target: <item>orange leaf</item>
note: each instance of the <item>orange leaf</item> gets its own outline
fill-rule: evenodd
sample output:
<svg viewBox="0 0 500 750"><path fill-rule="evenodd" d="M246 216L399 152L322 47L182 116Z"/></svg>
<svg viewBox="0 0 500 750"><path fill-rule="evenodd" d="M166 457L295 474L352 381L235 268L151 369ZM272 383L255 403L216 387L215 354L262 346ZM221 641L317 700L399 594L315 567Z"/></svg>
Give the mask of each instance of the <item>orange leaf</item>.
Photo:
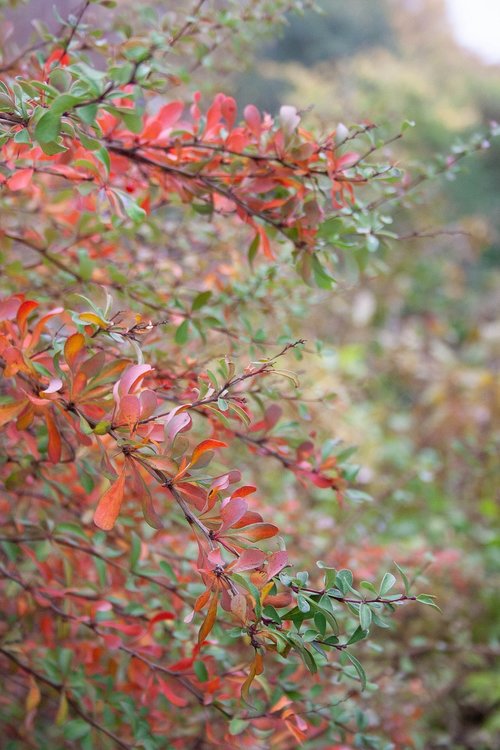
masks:
<svg viewBox="0 0 500 750"><path fill-rule="evenodd" d="M194 449L191 460L191 465L195 464L204 453L218 447L227 447L227 444L221 441L213 439L210 439L203 441Z"/></svg>
<svg viewBox="0 0 500 750"><path fill-rule="evenodd" d="M66 361L72 370L77 356L80 351L83 347L85 342L85 337L80 333L75 333L68 338L65 343L64 350L64 356Z"/></svg>
<svg viewBox="0 0 500 750"><path fill-rule="evenodd" d="M198 636L198 644L202 644L203 642L211 631L215 622L217 612L218 598L217 593L213 593L212 597L206 617L200 628Z"/></svg>
<svg viewBox="0 0 500 750"><path fill-rule="evenodd" d="M100 499L93 518L95 525L103 530L107 531L112 529L118 517L123 500L125 477L125 470L124 469L117 479L102 496Z"/></svg>
<svg viewBox="0 0 500 750"><path fill-rule="evenodd" d="M55 464L59 462L61 457L61 438L55 421L51 412L47 410L45 417L48 433L48 455L51 462Z"/></svg>
<svg viewBox="0 0 500 750"><path fill-rule="evenodd" d="M258 541L275 536L279 532L279 528L273 524L267 523L258 523L253 525L241 528L238 528L238 535L250 541Z"/></svg>
<svg viewBox="0 0 500 750"><path fill-rule="evenodd" d="M38 307L38 303L32 300L28 300L23 302L19 308L16 317L16 321L23 335L24 335L26 328L27 320L30 314L34 309Z"/></svg>
<svg viewBox="0 0 500 750"><path fill-rule="evenodd" d="M0 405L0 427L1 427L19 415L20 413L26 405L26 400L20 402L16 402L12 404L6 404Z"/></svg>

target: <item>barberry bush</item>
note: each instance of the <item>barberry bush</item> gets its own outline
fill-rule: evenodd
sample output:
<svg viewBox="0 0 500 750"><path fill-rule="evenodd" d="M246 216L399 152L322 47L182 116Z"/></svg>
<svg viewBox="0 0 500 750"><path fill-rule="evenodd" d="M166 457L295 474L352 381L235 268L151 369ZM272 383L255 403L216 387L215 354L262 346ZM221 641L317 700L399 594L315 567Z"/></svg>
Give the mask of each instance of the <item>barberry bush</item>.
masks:
<svg viewBox="0 0 500 750"><path fill-rule="evenodd" d="M383 137L370 119L357 126L335 125L321 134L308 131L297 108L284 105L274 118L249 103L240 112L232 96L209 93L210 66L222 68L238 56L240 24L253 35L293 5L286 2L199 2L170 8L86 1L74 13L56 18L56 31L37 23L38 41L19 51L6 39L0 69L0 428L0 571L3 606L0 622L0 662L5 688L0 701L5 747L101 748L291 748L295 746L385 748L393 745L358 702L361 691L376 689L376 674L366 673L356 653L373 632L388 626L401 605L434 604L397 565L370 581L338 563L333 548L316 561L314 516L306 536L303 524L318 493L331 504L352 505L366 500L350 448L335 423L328 434L314 422L331 401L328 392L315 399L307 362L318 354L302 337L301 322L324 295L334 295L337 274L381 268L387 243L397 238L391 212L424 177L424 171L408 177L391 162L389 144L403 133ZM465 150L430 170L451 170ZM4 28L16 40L14 23Z"/></svg>

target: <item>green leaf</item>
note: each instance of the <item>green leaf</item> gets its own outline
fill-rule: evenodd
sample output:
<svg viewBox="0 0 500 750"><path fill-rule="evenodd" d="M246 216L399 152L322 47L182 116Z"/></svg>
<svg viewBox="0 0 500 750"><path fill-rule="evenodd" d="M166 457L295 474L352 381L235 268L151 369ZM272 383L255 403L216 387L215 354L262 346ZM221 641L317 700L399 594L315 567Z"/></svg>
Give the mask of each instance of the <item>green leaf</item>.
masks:
<svg viewBox="0 0 500 750"><path fill-rule="evenodd" d="M372 612L370 608L367 604L361 603L359 610L359 616L360 626L363 630L368 631L372 622Z"/></svg>
<svg viewBox="0 0 500 750"><path fill-rule="evenodd" d="M236 736L242 733L249 725L249 721L247 720L237 718L233 718L229 723L229 732L232 736Z"/></svg>
<svg viewBox="0 0 500 750"><path fill-rule="evenodd" d="M442 611L439 607L434 600L436 597L432 595L425 594L421 594L416 597L417 602L425 604L434 608L441 612Z"/></svg>
<svg viewBox="0 0 500 750"><path fill-rule="evenodd" d="M233 402L229 402L229 410L234 412L241 420L246 426L250 426L250 419L244 410L240 406Z"/></svg>
<svg viewBox="0 0 500 750"><path fill-rule="evenodd" d="M109 177L111 166L110 157L107 149L103 147L99 147L95 152L95 155L98 159L104 166L106 171L106 176ZM134 218L128 211L130 218ZM138 210L143 211L143 208ZM125 205L125 211L127 208Z"/></svg>
<svg viewBox="0 0 500 750"><path fill-rule="evenodd" d="M311 608L309 602L300 594L298 594L297 599L297 605L299 609L302 613L307 613L309 612Z"/></svg>
<svg viewBox="0 0 500 750"><path fill-rule="evenodd" d="M346 645L351 645L361 640L365 639L368 634L368 631L364 629L360 626L358 626L349 639Z"/></svg>
<svg viewBox="0 0 500 750"><path fill-rule="evenodd" d="M259 248L260 240L258 233L252 241L249 247L248 252L248 261L251 266L257 254Z"/></svg>
<svg viewBox="0 0 500 750"><path fill-rule="evenodd" d="M82 121L86 124L91 126L94 125L97 115L98 109L96 104L90 104L78 108L78 115ZM83 138L82 141L83 144Z"/></svg>
<svg viewBox="0 0 500 750"><path fill-rule="evenodd" d="M337 586L343 594L347 594L351 588L353 581L353 575L351 571L347 569L343 569L338 571L336 577L336 584Z"/></svg>
<svg viewBox="0 0 500 750"><path fill-rule="evenodd" d="M131 553L130 564L131 570L134 570L136 566L140 556L141 550L141 539L136 533L132 531L131 534Z"/></svg>
<svg viewBox="0 0 500 750"><path fill-rule="evenodd" d="M176 330L174 338L177 345L184 345L188 341L189 335L189 320L187 319L180 324Z"/></svg>
<svg viewBox="0 0 500 750"><path fill-rule="evenodd" d="M396 579L394 575L390 573L386 573L383 578L379 590L379 596L382 597L389 592L396 582Z"/></svg>
<svg viewBox="0 0 500 750"><path fill-rule="evenodd" d="M54 141L45 143L40 143L40 146L43 152L47 155L53 155L65 152L69 149L61 143Z"/></svg>
<svg viewBox="0 0 500 750"><path fill-rule="evenodd" d="M167 562L163 560L159 562L159 566L169 579L175 582L178 580L176 575L171 565Z"/></svg>
<svg viewBox="0 0 500 750"><path fill-rule="evenodd" d="M314 622L317 629L321 636L325 636L327 624L327 620L325 615L321 612L316 612L314 615Z"/></svg>
<svg viewBox="0 0 500 750"><path fill-rule="evenodd" d="M49 110L40 117L35 127L34 134L36 140L41 144L47 144L55 141L58 137L60 132L61 122L60 123L61 116L51 110Z"/></svg>
<svg viewBox="0 0 500 750"><path fill-rule="evenodd" d="M195 673L197 677L200 682L207 682L209 675L205 663L201 661L194 661L193 668Z"/></svg>
<svg viewBox="0 0 500 750"><path fill-rule="evenodd" d="M362 666L357 658L353 656L350 652L344 651L345 656L348 658L354 667L359 677L361 684L361 690L363 691L366 686L366 674Z"/></svg>
<svg viewBox="0 0 500 750"><path fill-rule="evenodd" d="M126 127L134 133L140 133L142 129L143 125L142 120L142 116L139 112L135 112L133 109L125 113L121 108L119 115L123 121Z"/></svg>
<svg viewBox="0 0 500 750"><path fill-rule="evenodd" d="M70 534L78 537L87 542L90 541L89 540L83 528L79 525L75 523L67 522L63 522L56 525L54 529L54 535Z"/></svg>
<svg viewBox="0 0 500 750"><path fill-rule="evenodd" d="M200 292L194 299L192 305L191 310L194 311L198 310L205 306L212 296L212 293L209 289L208 291Z"/></svg>
<svg viewBox="0 0 500 750"><path fill-rule="evenodd" d="M405 591L405 593L408 597L410 590L410 585L407 576L397 563L394 563L394 564L401 576L404 585Z"/></svg>
<svg viewBox="0 0 500 750"><path fill-rule="evenodd" d="M17 132L14 136L14 142L18 143L29 144L31 141L30 137L29 132L26 128L23 128L23 129Z"/></svg>
<svg viewBox="0 0 500 750"><path fill-rule="evenodd" d="M82 100L79 97L64 93L54 99L50 106L50 111L56 115L62 116L66 112L70 110L77 104Z"/></svg>
<svg viewBox="0 0 500 750"><path fill-rule="evenodd" d="M72 741L81 739L87 735L88 735L91 730L91 727L88 723L81 719L74 719L64 724L63 731L64 737L68 740Z"/></svg>
<svg viewBox="0 0 500 750"><path fill-rule="evenodd" d="M330 568L325 570L324 581L324 588L329 589L334 587L336 583L337 571L334 569Z"/></svg>

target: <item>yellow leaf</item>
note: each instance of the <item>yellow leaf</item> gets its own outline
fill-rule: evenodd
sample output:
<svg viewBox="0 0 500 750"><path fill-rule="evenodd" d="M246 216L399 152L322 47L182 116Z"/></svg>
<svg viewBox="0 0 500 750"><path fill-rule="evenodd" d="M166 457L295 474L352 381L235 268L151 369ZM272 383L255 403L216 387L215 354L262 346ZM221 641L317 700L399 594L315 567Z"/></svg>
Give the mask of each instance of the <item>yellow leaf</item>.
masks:
<svg viewBox="0 0 500 750"><path fill-rule="evenodd" d="M266 597L270 591L273 587L274 583L273 581L269 581L262 589L260 597L261 603L263 603Z"/></svg>
<svg viewBox="0 0 500 750"><path fill-rule="evenodd" d="M55 719L55 724L60 727L66 721L68 713L68 703L66 693L63 689L60 696L59 704L57 712Z"/></svg>
<svg viewBox="0 0 500 750"><path fill-rule="evenodd" d="M90 312L80 313L80 318L82 321L90 323L104 329L108 327L110 324L104 320L99 316L95 314Z"/></svg>
<svg viewBox="0 0 500 750"><path fill-rule="evenodd" d="M41 698L41 693L39 688L34 678L30 675L30 685L29 690L26 697L25 706L26 710L28 713L34 710L39 705Z"/></svg>
<svg viewBox="0 0 500 750"><path fill-rule="evenodd" d="M263 672L263 663L262 654L256 650L254 662L253 662L248 676L244 682L241 688L241 696L244 701L248 704L249 690L251 685L255 677Z"/></svg>

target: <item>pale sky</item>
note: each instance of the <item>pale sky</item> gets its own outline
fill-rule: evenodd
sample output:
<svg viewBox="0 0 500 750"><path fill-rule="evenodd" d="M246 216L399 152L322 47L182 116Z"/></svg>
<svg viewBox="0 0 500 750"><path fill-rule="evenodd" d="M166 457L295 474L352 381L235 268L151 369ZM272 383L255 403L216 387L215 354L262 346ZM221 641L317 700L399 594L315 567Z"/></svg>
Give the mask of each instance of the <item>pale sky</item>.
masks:
<svg viewBox="0 0 500 750"><path fill-rule="evenodd" d="M446 0L449 15L457 40L464 46L469 48L482 57L485 62L494 63L500 63L500 0Z"/></svg>

